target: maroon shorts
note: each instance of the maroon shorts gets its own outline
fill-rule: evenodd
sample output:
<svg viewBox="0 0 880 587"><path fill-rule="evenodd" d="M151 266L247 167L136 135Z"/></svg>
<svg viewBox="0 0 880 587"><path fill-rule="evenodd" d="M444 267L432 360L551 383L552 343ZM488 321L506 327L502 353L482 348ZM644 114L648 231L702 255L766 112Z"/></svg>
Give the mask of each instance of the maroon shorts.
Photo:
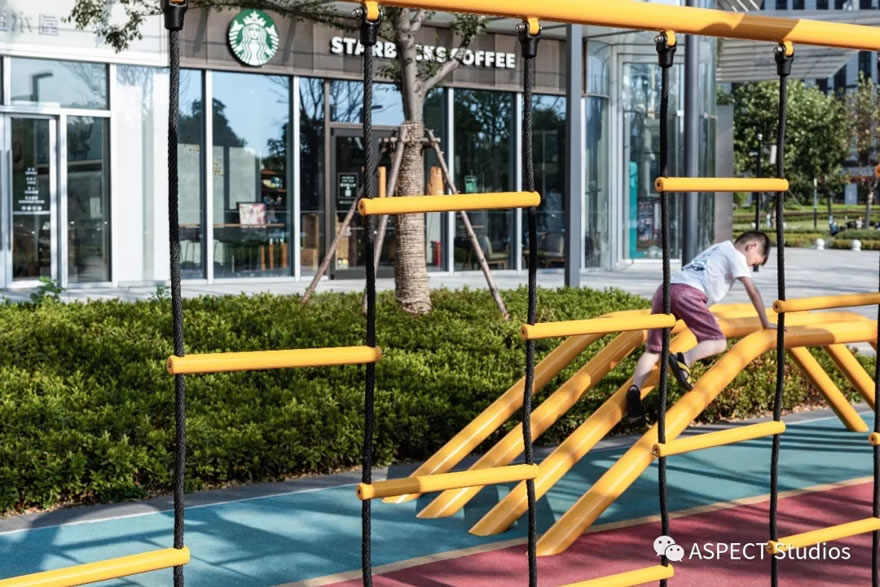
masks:
<svg viewBox="0 0 880 587"><path fill-rule="evenodd" d="M705 294L696 288L682 284L671 284L670 291L671 312L677 319L683 320L699 342L710 340L724 340L725 336L722 332L715 317L706 307L707 299ZM659 354L662 350L662 328L649 331L646 347L648 351ZM663 305L662 286L655 293L652 299L652 314L663 313Z"/></svg>

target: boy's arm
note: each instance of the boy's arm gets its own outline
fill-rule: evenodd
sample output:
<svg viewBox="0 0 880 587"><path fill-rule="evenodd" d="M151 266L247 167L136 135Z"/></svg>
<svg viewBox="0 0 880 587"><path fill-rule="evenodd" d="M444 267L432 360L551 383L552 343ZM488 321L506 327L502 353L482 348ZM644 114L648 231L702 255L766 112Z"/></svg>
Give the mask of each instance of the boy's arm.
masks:
<svg viewBox="0 0 880 587"><path fill-rule="evenodd" d="M740 278L753 305L755 308L763 328L776 328L776 325L769 322L766 315L764 303L761 295L758 289L750 277L742 277Z"/></svg>

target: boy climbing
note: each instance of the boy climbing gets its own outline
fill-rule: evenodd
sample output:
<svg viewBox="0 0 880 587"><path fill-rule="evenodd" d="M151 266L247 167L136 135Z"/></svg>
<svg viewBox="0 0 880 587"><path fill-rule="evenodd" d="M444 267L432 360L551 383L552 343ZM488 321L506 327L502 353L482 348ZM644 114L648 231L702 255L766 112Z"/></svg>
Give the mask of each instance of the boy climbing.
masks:
<svg viewBox="0 0 880 587"><path fill-rule="evenodd" d="M777 328L767 318L760 293L751 278L752 268L766 263L772 245L764 232L750 231L742 234L733 242L728 241L712 245L670 278L670 294L671 312L677 320L682 320L696 337L698 344L686 353L669 353L669 368L681 386L687 390L691 390L690 368L695 362L724 352L727 347L726 339L708 306L720 302L727 294L736 279L742 282L764 328ZM641 402L641 387L662 353L662 329L650 331L647 341L646 350L637 363L633 377L633 384L627 391L627 420L639 426L646 426L645 412ZM652 298L652 314L663 313L663 294L660 286Z"/></svg>

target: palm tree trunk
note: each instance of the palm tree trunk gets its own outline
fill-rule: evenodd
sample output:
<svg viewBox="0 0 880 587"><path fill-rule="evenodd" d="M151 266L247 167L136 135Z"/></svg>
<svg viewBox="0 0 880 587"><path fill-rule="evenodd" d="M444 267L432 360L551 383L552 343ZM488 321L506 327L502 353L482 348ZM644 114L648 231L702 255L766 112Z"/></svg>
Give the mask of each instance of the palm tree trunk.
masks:
<svg viewBox="0 0 880 587"><path fill-rule="evenodd" d="M424 314L430 312L432 308L427 271L425 244L425 227L423 214L407 214L396 217L396 234L397 246L395 264L395 292L397 301L405 311L414 314ZM399 174L397 194L401 196L411 196L424 195L424 166L422 154L424 128L422 122L408 121L402 125L401 137L405 138L403 159Z"/></svg>

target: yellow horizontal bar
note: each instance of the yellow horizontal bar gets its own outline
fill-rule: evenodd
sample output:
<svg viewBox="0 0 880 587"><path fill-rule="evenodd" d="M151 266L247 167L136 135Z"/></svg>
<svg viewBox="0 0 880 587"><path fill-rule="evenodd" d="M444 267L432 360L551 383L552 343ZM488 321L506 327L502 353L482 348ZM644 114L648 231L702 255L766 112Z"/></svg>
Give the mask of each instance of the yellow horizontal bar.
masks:
<svg viewBox="0 0 880 587"><path fill-rule="evenodd" d="M404 0L382 0L382 5L425 9L435 11L460 12L517 18L532 17L547 21L653 31L673 29L679 34L688 33L709 36L746 39L781 43L785 41L800 44L880 51L880 38L873 27L842 23L775 17L758 14L666 5L619 0L556 0L549 2L536 3L532 0Z"/></svg>
<svg viewBox="0 0 880 587"><path fill-rule="evenodd" d="M652 451L655 456L663 457L690 452L694 451L783 433L785 429L785 423L775 421L737 427L725 430L680 438L664 444L660 443L655 444Z"/></svg>
<svg viewBox="0 0 880 587"><path fill-rule="evenodd" d="M656 565L651 567L608 576L585 581L567 585L566 587L628 587L671 578L674 574L673 567L671 566Z"/></svg>
<svg viewBox="0 0 880 587"><path fill-rule="evenodd" d="M874 171L875 177L880 178L880 165L879 165L875 167Z"/></svg>
<svg viewBox="0 0 880 587"><path fill-rule="evenodd" d="M180 549L170 548L59 569L0 580L0 587L64 587L85 584L119 578L133 575L187 564L190 560L190 551L186 546Z"/></svg>
<svg viewBox="0 0 880 587"><path fill-rule="evenodd" d="M409 196L385 198L364 198L359 201L358 206L359 213L364 216L457 211L503 209L521 208L539 206L541 199L537 192L502 192L501 193L469 194L429 196Z"/></svg>
<svg viewBox="0 0 880 587"><path fill-rule="evenodd" d="M769 553L774 554L794 548L801 548L869 532L880 530L880 518L871 517L864 519L781 538L776 541L768 541L766 548Z"/></svg>
<svg viewBox="0 0 880 587"><path fill-rule="evenodd" d="M674 316L666 314L653 314L644 316L613 318L602 318L586 320L566 321L541 323L533 325L523 325L520 329L520 336L525 340L592 334L602 334L651 329L670 328L674 326L676 321Z"/></svg>
<svg viewBox="0 0 880 587"><path fill-rule="evenodd" d="M869 436L869 443L872 445L876 446L880 445L880 433L871 433Z"/></svg>
<svg viewBox="0 0 880 587"><path fill-rule="evenodd" d="M678 177L658 177L655 181L654 185L656 192L784 192L789 190L789 182L784 179L738 178L700 178Z"/></svg>
<svg viewBox="0 0 880 587"><path fill-rule="evenodd" d="M534 479L538 473L538 465L516 465L510 466L415 477L411 477L378 482L371 484L359 483L356 489L356 493L359 499L364 500L388 497L413 493L423 493L468 487L505 483Z"/></svg>
<svg viewBox="0 0 880 587"><path fill-rule="evenodd" d="M776 300L773 304L773 309L776 313L804 311L870 305L880 305L880 293L868 293L848 294L832 296L826 296L785 300Z"/></svg>
<svg viewBox="0 0 880 587"><path fill-rule="evenodd" d="M380 362L382 355L382 349L377 347L356 346L307 349L219 353L187 355L183 357L173 356L169 357L166 364L168 372L173 375L186 374L199 374L270 369L348 365Z"/></svg>

